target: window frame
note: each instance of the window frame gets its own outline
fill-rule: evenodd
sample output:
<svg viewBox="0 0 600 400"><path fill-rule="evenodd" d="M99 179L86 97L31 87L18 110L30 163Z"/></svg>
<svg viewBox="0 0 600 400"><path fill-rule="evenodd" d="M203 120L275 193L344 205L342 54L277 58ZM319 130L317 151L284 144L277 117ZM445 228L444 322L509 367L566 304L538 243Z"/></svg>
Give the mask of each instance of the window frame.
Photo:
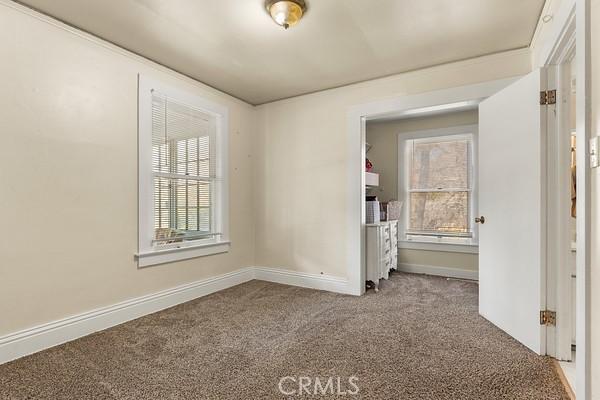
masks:
<svg viewBox="0 0 600 400"><path fill-rule="evenodd" d="M398 247L409 249L436 250L454 252L476 253L478 249L478 227L474 220L474 216L477 215L478 206L477 183L477 149L478 125L464 125L453 127L402 133L398 133L398 197L403 203L399 226ZM409 187L411 166L410 161L411 150L408 145L409 141L416 140L430 141L448 139L452 136L458 137L462 136L471 140L471 174L469 178L471 183L469 201L469 216L468 221L472 236L468 237L461 235L434 235L428 236L409 233L409 219L410 195L411 191Z"/></svg>
<svg viewBox="0 0 600 400"><path fill-rule="evenodd" d="M228 200L228 150L229 112L228 108L187 91L170 86L159 81L140 74L138 78L138 239L138 251L136 255L138 267L142 267L226 252L230 249L229 235ZM215 158L216 185L212 194L214 206L212 210L215 225L214 230L221 234L213 238L193 240L185 242L166 244L154 244L154 172L152 168L152 95L153 89L176 101L196 108L214 117L216 128L215 137L216 149Z"/></svg>

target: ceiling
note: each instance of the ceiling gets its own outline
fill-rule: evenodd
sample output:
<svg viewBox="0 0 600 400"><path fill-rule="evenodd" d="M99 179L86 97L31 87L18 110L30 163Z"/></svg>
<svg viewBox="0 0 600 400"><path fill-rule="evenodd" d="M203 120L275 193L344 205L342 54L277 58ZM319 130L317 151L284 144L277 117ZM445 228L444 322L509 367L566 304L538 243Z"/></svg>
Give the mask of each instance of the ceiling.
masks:
<svg viewBox="0 0 600 400"><path fill-rule="evenodd" d="M425 67L528 46L531 41L545 0L308 0L309 10L300 23L286 31L273 22L264 9L264 0L23 0L19 2L100 37L252 104L258 104Z"/></svg>

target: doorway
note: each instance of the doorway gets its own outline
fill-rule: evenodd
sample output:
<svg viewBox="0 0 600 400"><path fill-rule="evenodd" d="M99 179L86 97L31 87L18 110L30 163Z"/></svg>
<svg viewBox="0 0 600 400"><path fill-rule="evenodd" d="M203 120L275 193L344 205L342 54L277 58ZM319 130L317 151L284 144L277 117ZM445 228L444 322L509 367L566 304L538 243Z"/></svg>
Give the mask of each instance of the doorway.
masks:
<svg viewBox="0 0 600 400"><path fill-rule="evenodd" d="M575 393L576 382L576 342L577 308L576 296L577 288L577 200L578 196L577 185L577 130L576 111L577 103L575 49L572 48L556 67L557 106L556 110L557 120L557 128L554 142L549 148L549 179L557 184L554 188L550 187L548 195L549 215L549 240L558 244L549 250L549 265L550 273L548 283L550 289L555 291L556 326L549 353L558 360L565 377Z"/></svg>
<svg viewBox="0 0 600 400"><path fill-rule="evenodd" d="M477 281L478 248L477 235L479 225L474 222L477 211L477 154L478 110L476 104L464 109L397 117L375 118L367 121L366 132L367 220L366 238L367 244L366 255L367 281L377 289L379 281L388 279L388 270L431 275ZM385 237L385 226L392 226L393 246L388 246ZM380 218L373 220L373 207L380 211ZM386 247L381 250L377 244Z"/></svg>
<svg viewBox="0 0 600 400"><path fill-rule="evenodd" d="M367 120L389 116L397 116L456 109L469 103L478 105L483 100L513 83L514 79L503 80L374 102L352 107L348 114L349 137L348 146L349 161L348 174L348 212L347 216L348 254L347 272L349 291L357 295L364 293L365 241L365 175L364 171L365 149L365 129ZM586 107L589 84L585 78L589 73L589 55L577 53L577 70L579 74L577 95L577 181L579 185L577 193L577 287L577 384L582 399L589 393L590 384L589 333L589 289L590 237L590 224L585 217L590 211L589 174L587 170L590 162L586 159L589 131L589 114ZM570 53L573 58L575 43L575 4L561 19L553 45L547 49L541 57L543 66L560 66ZM547 329L550 338L544 338L545 353L557 357L558 347L551 344L559 338L570 343L571 333L561 334L563 325L559 320L558 329ZM550 293L546 298L548 309L571 303L561 301L557 291L557 284L544 284ZM570 280L558 280L558 270L547 267L547 273L540 282L562 282L565 286ZM588 26L582 26L577 42L584 44L589 40ZM570 252L570 241L553 241L548 237L543 238L551 246L560 243L566 243ZM577 22L586 23L586 9L578 10L577 15L583 17ZM551 258L550 252L544 251L544 257ZM550 73L560 76L551 68ZM544 202L552 198L545 196ZM570 153L570 143L566 150ZM568 230L560 231L568 234Z"/></svg>
<svg viewBox="0 0 600 400"><path fill-rule="evenodd" d="M387 118L395 119L418 116L433 115L477 108L482 101L515 81L515 77L476 84L380 101L352 107L348 113L349 140L348 145L349 163L348 170L347 249L347 260L348 292L358 296L365 293L365 235L366 211L365 207L366 185L365 165L366 151L366 121Z"/></svg>

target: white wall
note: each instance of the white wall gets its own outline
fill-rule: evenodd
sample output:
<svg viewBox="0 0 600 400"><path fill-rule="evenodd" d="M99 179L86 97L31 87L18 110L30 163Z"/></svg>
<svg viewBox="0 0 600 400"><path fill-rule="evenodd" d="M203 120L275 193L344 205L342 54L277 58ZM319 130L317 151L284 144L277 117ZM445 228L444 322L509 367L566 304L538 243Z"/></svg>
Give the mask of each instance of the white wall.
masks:
<svg viewBox="0 0 600 400"><path fill-rule="evenodd" d="M374 100L447 88L525 74L530 70L529 51L520 50L449 64L272 103L257 108L89 36L4 1L0 5L0 72L3 94L0 98L0 182L0 212L3 239L0 243L0 336L16 331L129 299L252 265L275 267L344 277L346 272L346 237L347 111L350 106ZM232 249L229 253L138 270L134 257L137 247L137 73L143 73L226 106L230 109L230 213Z"/></svg>
<svg viewBox="0 0 600 400"><path fill-rule="evenodd" d="M297 271L327 274L342 277L346 277L346 208L348 159L347 154L347 114L349 107L379 99L424 92L522 75L530 71L530 56L528 50L519 50L435 67L267 104L259 107L259 133L256 152L256 188L257 192L256 237L256 261L258 265L284 268Z"/></svg>
<svg viewBox="0 0 600 400"><path fill-rule="evenodd" d="M0 68L1 84L0 109L0 218L2 227L0 245L0 336L26 328L125 300L252 265L254 261L254 235L253 146L256 135L255 109L247 104L100 41L23 12L0 2ZM228 107L230 111L230 191L231 251L226 254L140 269L134 259L137 243L137 73L143 73Z"/></svg>
<svg viewBox="0 0 600 400"><path fill-rule="evenodd" d="M442 267L444 272L441 274L451 273L445 269L450 270L476 272L478 271L478 254L440 251L420 250L408 249L398 249L398 263L402 268L402 264L411 266ZM428 270L422 272L429 273ZM456 276L465 276L460 274ZM474 277L469 279L476 279Z"/></svg>

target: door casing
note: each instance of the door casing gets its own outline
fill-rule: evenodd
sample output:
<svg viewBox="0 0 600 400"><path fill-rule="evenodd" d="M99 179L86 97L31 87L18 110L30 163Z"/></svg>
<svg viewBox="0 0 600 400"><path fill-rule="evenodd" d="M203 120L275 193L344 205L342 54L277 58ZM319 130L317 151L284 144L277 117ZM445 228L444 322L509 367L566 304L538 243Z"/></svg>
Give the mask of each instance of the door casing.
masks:
<svg viewBox="0 0 600 400"><path fill-rule="evenodd" d="M560 65L561 56L565 61L570 48L574 49L577 43L577 146L578 150L577 159L578 168L577 183L579 189L578 202L577 249L577 377L576 390L580 399L589 399L591 390L590 339L590 243L591 224L589 217L591 212L589 161L587 155L591 124L589 92L591 93L589 78L591 69L590 54L590 0L567 0L561 4L561 13L554 16L554 41L541 58L540 66ZM365 121L383 117L432 114L444 111L449 112L476 107L481 101L515 81L516 77L460 87L360 104L350 108L347 114L348 136L347 193L347 265L348 293L359 295L364 294L364 278L365 257L364 234L365 210L363 205L365 176L364 172L365 140ZM557 327L557 335L561 328L560 321ZM558 293L555 301L561 301ZM555 242L549 242L549 248Z"/></svg>

